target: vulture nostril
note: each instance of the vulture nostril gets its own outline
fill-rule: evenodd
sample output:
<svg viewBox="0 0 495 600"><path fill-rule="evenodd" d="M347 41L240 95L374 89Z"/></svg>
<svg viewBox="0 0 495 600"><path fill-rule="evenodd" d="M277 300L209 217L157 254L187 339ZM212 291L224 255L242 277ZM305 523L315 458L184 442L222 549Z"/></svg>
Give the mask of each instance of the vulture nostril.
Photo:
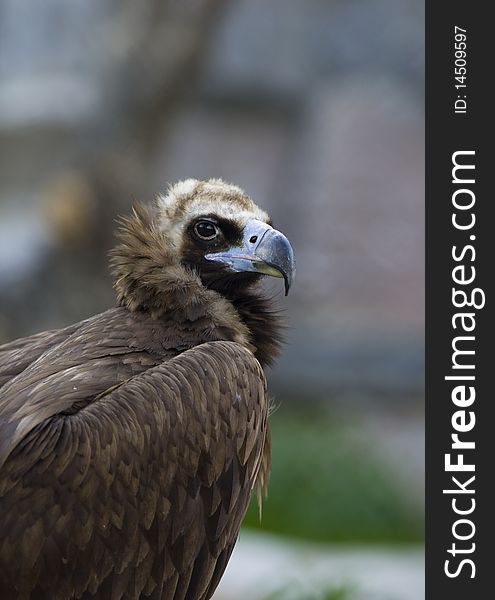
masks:
<svg viewBox="0 0 495 600"><path fill-rule="evenodd" d="M254 235L250 238L249 242L255 244L258 238L258 236Z"/></svg>

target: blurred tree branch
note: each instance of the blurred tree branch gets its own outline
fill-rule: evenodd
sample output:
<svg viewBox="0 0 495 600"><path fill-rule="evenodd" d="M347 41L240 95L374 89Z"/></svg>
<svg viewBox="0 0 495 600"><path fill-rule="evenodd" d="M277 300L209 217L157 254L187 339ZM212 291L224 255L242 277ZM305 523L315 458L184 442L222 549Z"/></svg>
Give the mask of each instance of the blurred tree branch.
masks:
<svg viewBox="0 0 495 600"><path fill-rule="evenodd" d="M29 333L33 327L56 326L60 317L68 322L103 309L113 298L107 274L105 252L112 244L113 219L118 212L127 211L133 199L142 194L147 172L147 158L172 117L176 106L194 87L197 70L224 0L154 0L146 2L108 0L101 2L50 0L42 4L30 1L20 4L7 0L3 4L0 49L5 59L0 62L0 139L3 157L0 172L0 229L3 209L34 214L41 224L43 252L35 252L28 266L27 276L18 277L15 268L17 248L9 247L4 260L12 265L14 277L0 278L0 343L10 337Z"/></svg>

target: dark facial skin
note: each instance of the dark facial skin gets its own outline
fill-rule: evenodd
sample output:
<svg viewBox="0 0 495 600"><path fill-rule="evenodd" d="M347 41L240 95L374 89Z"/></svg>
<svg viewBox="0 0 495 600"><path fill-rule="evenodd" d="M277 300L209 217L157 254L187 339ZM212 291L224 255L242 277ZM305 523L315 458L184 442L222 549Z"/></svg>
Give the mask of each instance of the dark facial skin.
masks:
<svg viewBox="0 0 495 600"><path fill-rule="evenodd" d="M235 273L226 269L224 265L205 259L205 254L224 251L232 247L241 246L243 233L241 228L233 221L225 219L220 219L214 215L205 215L193 220L186 229L186 240L182 250L183 264L198 272L204 285L209 288L220 293L228 298L233 299L241 295L250 287L260 280L261 276L255 273ZM212 239L203 239L199 232L209 233L213 229L203 225L203 222L210 223L217 228L217 235Z"/></svg>

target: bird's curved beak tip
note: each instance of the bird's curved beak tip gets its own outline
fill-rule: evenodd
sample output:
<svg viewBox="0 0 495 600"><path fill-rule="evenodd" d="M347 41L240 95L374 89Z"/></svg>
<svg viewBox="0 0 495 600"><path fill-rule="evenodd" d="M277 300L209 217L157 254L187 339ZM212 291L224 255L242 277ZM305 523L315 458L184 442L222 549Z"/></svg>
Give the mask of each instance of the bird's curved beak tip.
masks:
<svg viewBox="0 0 495 600"><path fill-rule="evenodd" d="M286 236L265 223L254 219L247 222L244 229L242 246L231 248L224 252L207 254L205 259L222 263L230 270L236 272L254 272L270 276L283 278L285 285L285 296L287 296L295 278L296 268L293 250Z"/></svg>

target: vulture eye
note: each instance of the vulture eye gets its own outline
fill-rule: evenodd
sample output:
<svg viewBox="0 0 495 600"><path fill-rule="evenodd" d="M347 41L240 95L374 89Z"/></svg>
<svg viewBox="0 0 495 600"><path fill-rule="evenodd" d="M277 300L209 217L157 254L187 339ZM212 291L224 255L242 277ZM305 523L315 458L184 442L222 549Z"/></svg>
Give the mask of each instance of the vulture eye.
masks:
<svg viewBox="0 0 495 600"><path fill-rule="evenodd" d="M195 224L194 229L195 233L200 239L210 241L214 239L218 236L219 232L219 228L213 222L206 220L200 220Z"/></svg>

